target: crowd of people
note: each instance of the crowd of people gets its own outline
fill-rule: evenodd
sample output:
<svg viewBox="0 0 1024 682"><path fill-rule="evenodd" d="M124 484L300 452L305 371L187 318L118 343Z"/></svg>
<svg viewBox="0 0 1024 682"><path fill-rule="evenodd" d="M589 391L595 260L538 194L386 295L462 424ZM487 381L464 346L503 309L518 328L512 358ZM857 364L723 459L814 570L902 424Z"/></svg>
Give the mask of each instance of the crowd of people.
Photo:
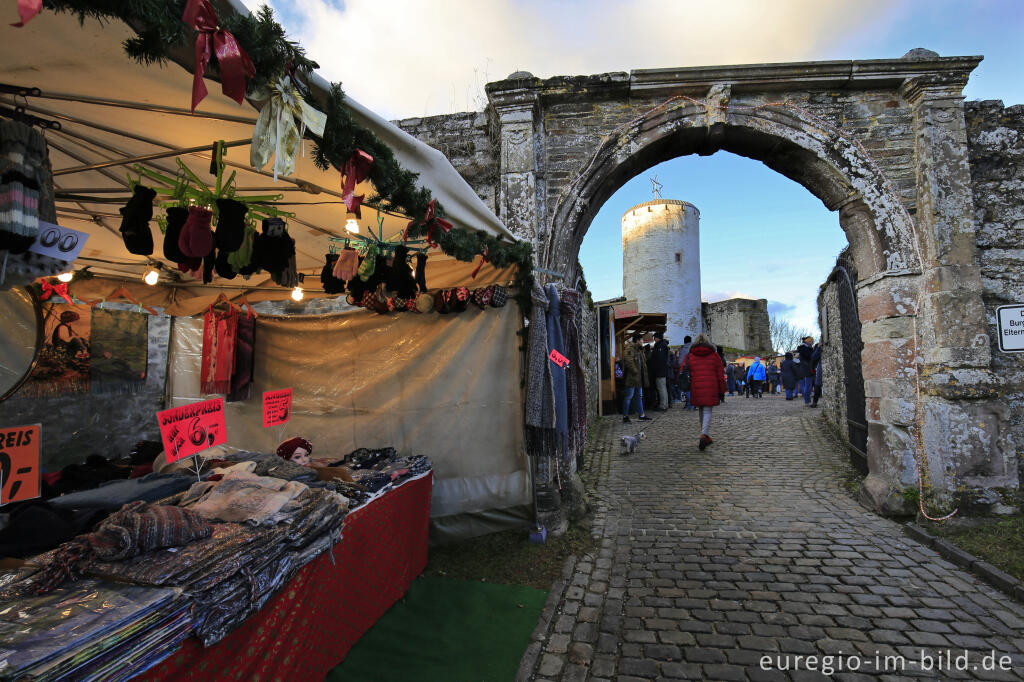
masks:
<svg viewBox="0 0 1024 682"><path fill-rule="evenodd" d="M787 402L801 397L806 406L817 408L822 392L821 346L810 336L805 337L794 351L786 352L783 359L764 360L757 356L748 366L739 361L727 362L723 347L714 345L707 334L699 334L696 339L686 336L678 350L673 350L662 332L635 333L625 343L615 369L616 380L621 380L622 412L624 422L629 424L634 413L639 421L651 421L646 409L665 412L675 405L698 411L702 429L698 446L702 450L712 443L710 428L712 410L729 396L742 395L747 398L761 399L763 395L784 395Z"/></svg>

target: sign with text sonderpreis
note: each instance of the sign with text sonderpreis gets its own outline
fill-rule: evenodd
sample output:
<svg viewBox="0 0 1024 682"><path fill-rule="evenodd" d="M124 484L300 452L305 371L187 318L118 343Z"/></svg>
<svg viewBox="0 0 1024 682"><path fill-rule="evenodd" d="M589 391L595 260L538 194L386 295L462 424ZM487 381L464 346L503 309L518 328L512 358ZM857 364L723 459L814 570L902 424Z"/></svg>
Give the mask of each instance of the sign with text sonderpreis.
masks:
<svg viewBox="0 0 1024 682"><path fill-rule="evenodd" d="M40 441L41 425L34 425L0 428L0 505L40 497Z"/></svg>
<svg viewBox="0 0 1024 682"><path fill-rule="evenodd" d="M289 421L290 417L292 398L292 388L272 391L263 392L263 424L264 428L280 425Z"/></svg>
<svg viewBox="0 0 1024 682"><path fill-rule="evenodd" d="M1024 304L998 306L996 310L998 342L999 350L1003 352L1024 352Z"/></svg>
<svg viewBox="0 0 1024 682"><path fill-rule="evenodd" d="M170 463L186 458L206 449L226 442L226 430L223 398L217 398L165 410L157 413L158 422L163 442L166 460Z"/></svg>

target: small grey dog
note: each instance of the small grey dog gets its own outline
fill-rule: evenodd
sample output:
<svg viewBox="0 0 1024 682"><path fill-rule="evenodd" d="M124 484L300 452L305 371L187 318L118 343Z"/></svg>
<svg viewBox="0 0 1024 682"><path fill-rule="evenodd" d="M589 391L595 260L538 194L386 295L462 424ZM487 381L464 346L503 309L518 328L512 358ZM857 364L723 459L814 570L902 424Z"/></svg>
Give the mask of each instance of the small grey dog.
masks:
<svg viewBox="0 0 1024 682"><path fill-rule="evenodd" d="M621 455L629 455L633 454L640 441L645 440L647 435L642 431L633 436L625 435L621 437L622 450Z"/></svg>

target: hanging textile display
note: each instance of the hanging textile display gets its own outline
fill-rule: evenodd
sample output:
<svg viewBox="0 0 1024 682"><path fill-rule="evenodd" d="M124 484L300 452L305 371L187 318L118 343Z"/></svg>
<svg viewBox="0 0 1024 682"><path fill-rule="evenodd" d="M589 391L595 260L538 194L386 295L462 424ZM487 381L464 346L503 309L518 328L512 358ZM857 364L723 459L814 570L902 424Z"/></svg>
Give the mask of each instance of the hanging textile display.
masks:
<svg viewBox="0 0 1024 682"><path fill-rule="evenodd" d="M526 434L526 451L529 456L549 456L554 453L556 444L555 429L554 395L551 368L552 364L548 359L548 344L546 314L549 299L540 284L535 282L531 294L532 304L528 336L527 378L525 412Z"/></svg>
<svg viewBox="0 0 1024 682"><path fill-rule="evenodd" d="M587 406L585 378L581 360L580 331L581 293L574 289L563 288L560 292L561 312L560 319L564 345L564 355L570 361L565 370L566 376L566 389L568 424L568 440L569 456L577 461L580 466L587 433Z"/></svg>
<svg viewBox="0 0 1024 682"><path fill-rule="evenodd" d="M269 161L270 157L274 155L273 177L276 182L278 175L291 175L294 171L296 156L307 127L315 135L322 138L327 119L326 115L306 103L287 75L253 93L253 99L264 102L254 128L252 143L250 147L250 165L261 170Z"/></svg>
<svg viewBox="0 0 1024 682"><path fill-rule="evenodd" d="M129 311L96 309L92 311L91 326L91 351L90 368L91 390L94 394L105 393L133 393L141 389L145 383L148 359L148 315Z"/></svg>
<svg viewBox="0 0 1024 682"><path fill-rule="evenodd" d="M231 387L231 378L235 368L235 352L238 322L238 313L232 306L225 311L221 311L211 308L204 316L204 323L201 374L201 392L208 394L227 394Z"/></svg>
<svg viewBox="0 0 1024 682"><path fill-rule="evenodd" d="M557 439L558 454L563 462L568 457L568 414L566 376L566 372L564 367L549 359L547 361L552 380L553 402ZM546 352L549 357L554 350L565 356L565 349L560 320L561 306L558 288L553 284L548 284L545 288L548 304L546 312L547 338L547 345Z"/></svg>
<svg viewBox="0 0 1024 682"><path fill-rule="evenodd" d="M47 144L41 131L23 122L3 119L0 123L0 250L7 250L15 254L22 253L30 247L38 235L40 217L50 222L55 221L51 174Z"/></svg>
<svg viewBox="0 0 1024 682"><path fill-rule="evenodd" d="M26 397L44 397L67 393L83 392L89 389L90 376L91 320L92 309L87 305L71 305L62 302L52 304L45 308L44 339L38 355L36 366L19 393Z"/></svg>
<svg viewBox="0 0 1024 682"><path fill-rule="evenodd" d="M230 392L227 397L227 402L236 402L248 400L252 395L255 355L254 343L255 339L255 318L252 314L238 317L235 350L235 368L230 381Z"/></svg>

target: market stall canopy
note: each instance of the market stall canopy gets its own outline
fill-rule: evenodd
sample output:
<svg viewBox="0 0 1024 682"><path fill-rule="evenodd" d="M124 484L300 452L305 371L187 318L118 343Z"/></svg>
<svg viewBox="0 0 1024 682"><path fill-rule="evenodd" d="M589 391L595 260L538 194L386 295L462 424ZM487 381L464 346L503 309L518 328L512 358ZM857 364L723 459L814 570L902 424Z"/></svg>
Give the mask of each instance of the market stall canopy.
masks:
<svg viewBox="0 0 1024 682"><path fill-rule="evenodd" d="M227 142L226 175L234 171L240 195L282 195L274 207L295 214L287 221L290 235L296 240L297 270L316 280L303 287L315 293L329 246L328 237L347 237L345 222L354 216L346 213L337 169L322 171L313 164L311 140L306 140L291 175L273 178L273 160L263 171L249 167L250 145L257 114L250 104L239 106L222 94L217 84L208 80L209 96L190 114L193 73L179 64L142 65L126 57L121 44L135 33L120 21L103 22L44 11L21 29L5 27L0 47L4 84L39 89L41 94L23 99L10 94L0 96L2 105L24 105L31 115L60 122L60 130L46 130L54 176L58 223L91 235L75 267L89 266L94 274L138 281L153 259L165 262L161 283L191 285L168 299L171 314L193 314L222 291L198 288L202 282L175 275L175 265L164 260L156 222L151 223L156 244L152 258L128 253L118 230L121 218L118 211L131 195L128 175L136 163L174 178L178 173L177 158L203 181L214 184L210 169L213 142ZM514 238L443 156L347 97L346 103L356 121L389 145L401 167L421 174L417 182L443 205L448 220L458 226L515 242ZM478 263L460 262L432 248L427 265L427 285L432 289L461 285L478 286L511 281L513 268L498 270L485 263L476 278L469 277ZM287 298L290 290L273 285L265 272L248 279L214 280L214 286L225 286L229 297L248 290L250 301ZM410 219L405 216L382 214L378 229L378 211L364 206L357 226L364 236L370 229L393 241L399 239ZM315 74L310 86L324 95L330 86ZM356 187L356 194L375 195L374 188L367 181ZM237 11L247 11L237 2L229 3Z"/></svg>

